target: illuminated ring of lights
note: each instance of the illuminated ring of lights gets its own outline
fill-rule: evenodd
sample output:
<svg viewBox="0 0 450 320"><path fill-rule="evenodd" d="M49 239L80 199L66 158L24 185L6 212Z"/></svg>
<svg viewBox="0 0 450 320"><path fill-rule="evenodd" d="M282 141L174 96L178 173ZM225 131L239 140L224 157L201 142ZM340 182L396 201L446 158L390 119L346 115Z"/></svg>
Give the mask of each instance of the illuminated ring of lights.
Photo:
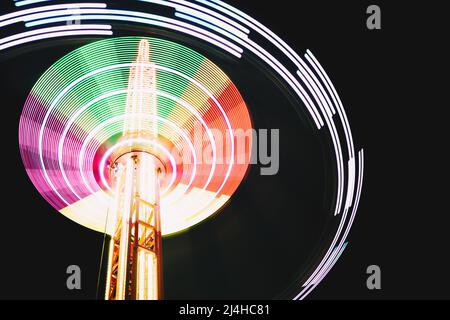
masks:
<svg viewBox="0 0 450 320"><path fill-rule="evenodd" d="M84 173L82 169L82 162L86 147L89 143L92 138L91 136L99 130L107 126L116 121L128 117L125 115L121 116L117 116L106 121L102 123L97 127L92 130L89 135L85 140L81 148L79 159L79 163L80 173L82 177L83 181L88 188L89 186L84 176ZM197 161L194 148L190 140L186 137L184 132L173 123L163 118L159 117L151 116L151 118L155 118L159 121L163 122L167 124L173 128L179 133L183 136L184 139L188 145L190 149L192 154L194 167L192 175L188 185L186 188L186 191L192 183L195 177L196 167ZM202 188L206 189L207 185ZM94 191L90 189L91 192L94 193Z"/></svg>
<svg viewBox="0 0 450 320"><path fill-rule="evenodd" d="M184 225L168 229L175 232L199 222L195 220L197 213L203 214L202 220L217 210L217 206L221 206L227 201L238 185L237 181L243 179L245 171L234 171L233 180L229 184L228 179L234 169L234 160L235 152L233 132L237 127L246 130L252 126L245 104L237 90L225 74L207 59L191 50L184 47L165 40L151 38L149 41L158 48L163 45L173 46L172 50L183 50L173 55L178 58L183 57L183 51L187 54L194 55L189 57L198 63L195 77L187 75L166 65L152 64L153 68L160 72L159 77L175 77L172 81L183 81L185 85L186 98L181 99L172 94L167 93L163 90L155 90L155 95L159 98L164 98L180 107L173 109L174 119L178 119L177 113L181 113L181 121L187 124L190 118L202 125L203 130L209 139L209 144L212 149L213 158L211 164L207 163L203 165L207 170L207 180L201 186L197 185L202 182L202 177L194 186L192 177L187 181L182 183L180 191L192 194L192 199L199 199L191 210L184 210L186 216ZM64 85L51 94L47 92L53 90L53 86L43 85L47 79L54 80L45 73L35 86L37 92L41 88L41 96L48 96L47 106L41 117L37 144L38 153L41 170L39 174L43 175L46 184L50 186L54 195L60 199L65 205L59 210L64 214L72 218L73 214L66 212L66 207L74 207L71 203L82 198L89 198L84 194L78 194L70 182L71 178L66 175L62 159L66 155L63 149L74 149L78 142L72 138L66 140L67 132L71 133L81 137L84 133L73 127L74 122L83 125L86 109L92 114L105 100L109 101L115 98L116 94L121 97L119 93L127 93L124 89L114 87L112 92L90 98L85 101L81 90L89 84L91 80L101 81L102 77L111 77L110 73L122 73L132 67L143 64L131 63L137 53L137 41L141 39L137 37L125 37L102 41L79 48L81 52L92 55L91 50L102 50L102 53L107 52L104 48L111 48L129 43L133 50L129 49L124 55L133 53L133 58L126 63L112 63L101 68L96 68L92 71L71 76L70 72L64 75L69 78ZM214 171L219 166L217 156L217 148L215 140L210 128L205 119L216 122L216 129L220 129L230 137L231 148L229 153L222 155L231 159L220 164L222 173L214 175ZM48 167L46 163L47 153L53 154L50 147L54 142L48 138L48 128L56 127L51 132L62 132L62 136L57 138L57 145L58 171L62 178L55 176L53 167ZM75 183L83 182L84 186L78 185L78 187L89 191L88 195L97 190L90 187L90 180L84 176L85 167L83 162L87 159L77 159L78 172L81 164L81 179ZM54 69L58 68L59 64L67 64L69 71L72 66L69 62L72 56L76 56L80 54L75 50L71 57L70 54L60 60ZM105 161L104 156L100 163L100 180L103 186L109 186L104 175ZM24 110L25 114L38 107L30 95ZM27 125L21 125L21 136L25 138L30 135L34 139L34 133L28 131ZM168 205L173 205L174 201L170 203L164 203L165 198L161 198L162 204L165 208L164 213L173 212ZM182 200L190 198L184 194L182 198L178 192L173 196L169 195L168 199ZM69 119L60 124L60 119L53 118L55 113L60 114L68 114L62 119ZM70 102L73 95L82 100L76 102L77 109L73 109L74 102ZM194 161L195 168L189 164L191 169L185 173L187 174L191 171L194 178L197 167ZM205 71L214 75L211 79L202 77ZM96 151L90 147L83 148L93 155ZM227 114L232 109L233 124ZM62 182L66 193L59 192ZM197 191L192 193L192 188L205 191L203 194ZM85 155L83 150L82 156L91 159L90 155ZM227 186L226 194L221 191ZM95 228L90 225L90 227L97 231L100 227ZM165 57L167 52L159 53ZM198 111L201 106L203 115ZM52 177L47 171L52 170ZM88 131L92 131L93 127L89 127ZM52 73L53 68L46 72ZM175 175L168 188L172 185ZM211 207L212 203L219 204ZM172 128L169 132L176 132ZM163 233L164 231L164 218L163 220ZM204 69L200 69L203 63ZM178 126L184 126L181 122ZM28 123L25 116L24 121ZM67 194L68 188L71 192ZM191 104L195 102L195 107ZM64 110L69 107L69 111ZM111 153L107 150L107 155ZM100 61L100 65L104 63ZM181 164L186 168L185 164Z"/></svg>
<svg viewBox="0 0 450 320"><path fill-rule="evenodd" d="M42 151L43 129L47 121L48 117L47 117L57 104L71 88L80 82L100 72L113 70L115 68L130 67L136 64L131 63L129 64L113 65L102 69L96 70L78 79L65 88L55 99L51 104L44 119L44 122L39 133L39 154L44 174L49 184L52 186L52 182L48 177L42 158ZM155 68L176 74L192 82L199 87L216 103L224 117L230 133L231 143L231 161L228 167L227 175L222 185L216 193L216 195L220 192L229 176L232 168L234 156L234 141L231 135L232 129L228 118L223 110L223 108L217 100L203 85L191 78L187 77L183 74L171 69L156 65L154 65ZM211 141L213 150L213 165L206 186L210 183L215 170L216 148L214 139L209 129L199 114L195 113L193 108L181 100L162 92L157 91L159 95L165 96L166 95L179 103L179 104L193 112L199 121L205 126L208 135ZM65 202L64 198L58 193L56 194ZM70 126L71 122L69 121L68 125ZM99 96L96 100L101 98ZM82 111L83 107L79 110ZM64 177L64 171L62 171Z"/></svg>
<svg viewBox="0 0 450 320"><path fill-rule="evenodd" d="M351 129L341 100L332 82L323 68L311 51L307 50L305 58L309 65L288 45L269 29L248 15L220 0L196 0L192 2L180 0L142 0L138 2L156 4L175 9L175 17L181 20L152 15L153 20L143 13L136 11L110 11L105 3L91 3L39 6L0 16L0 28L20 22L27 22L26 27L33 27L45 25L53 18L54 22L66 22L75 18L82 20L101 20L120 21L157 26L184 33L205 41L240 59L242 51L239 45L255 55L276 72L292 89L304 103L318 129L322 128L326 124L329 129L335 147L338 182L337 200L334 215L341 217L336 234L328 250L319 264L311 273L309 278L302 284L302 289L294 299L303 299L315 288L331 269L347 245L346 239L354 221L362 190L364 167L364 153L361 149L356 155ZM0 51L38 40L69 36L86 35L109 36L114 34L110 25L83 25L65 26L41 28L0 39ZM334 123L333 116L338 116L344 131L345 139L342 139ZM16 2L16 6L26 6L49 1L39 0L24 0ZM348 147L347 168L345 168L341 146L341 139ZM80 8L75 16L67 16L67 10L48 12L52 10L66 9ZM283 64L274 55L283 55L289 63ZM257 43L249 39L253 33L258 34L260 38ZM47 17L40 16L32 14L47 12ZM106 10L96 12L95 16L92 10ZM297 68L295 75L291 70ZM65 11L66 17L61 16Z"/></svg>
<svg viewBox="0 0 450 320"><path fill-rule="evenodd" d="M213 137L208 127L199 114L189 104L174 96L157 90L157 94L168 98L174 100L182 106L190 110L202 124L206 130L211 143L213 155L213 166L205 188L206 188L212 178L215 170L216 148L215 142ZM63 90L63 94L67 88L68 91L72 86L76 85L78 81L81 81L85 79L89 76L92 76L99 72L115 69L113 68L115 67L119 68L124 67L129 67L135 64L125 64L108 66L107 68L94 71L82 79L78 79L71 84ZM170 69L155 65L154 67L158 69L173 73L187 79L192 82L198 86L203 90L207 90L202 85L193 79L189 78L175 70ZM222 113L226 119L228 127L231 131L228 118L223 111L223 109L218 101L213 96L210 92L204 91L208 96L216 102ZM62 95L56 98L57 101L53 101L49 110L48 114L53 106L57 104L62 97ZM232 145L232 152L231 156L233 159L234 153L234 145ZM79 111L80 113L84 110L84 106ZM66 125L70 128L71 121ZM229 164L229 171L232 165L233 164ZM101 98L99 96L96 100ZM44 126L46 121L44 119ZM40 143L43 141L40 139ZM63 138L65 135L63 133ZM107 96L108 94L103 95ZM58 150L58 154L60 153Z"/></svg>
<svg viewBox="0 0 450 320"><path fill-rule="evenodd" d="M123 115L121 116L117 116L106 121L100 124L98 127L94 128L87 138L85 140L81 148L79 159L79 167L80 173L86 186L89 188L89 185L85 179L84 173L82 167L83 156L85 152L86 144L87 146L92 138L90 135L99 130L103 129L103 127L110 125L110 124L123 119L128 116ZM191 177L191 179L185 189L188 190L193 181L195 177L196 167L197 161L194 148L190 140L186 136L182 136L188 145L191 151L193 159L194 168ZM173 128L182 135L185 135L185 133L173 123L163 118L151 115L151 117L156 119L167 124ZM162 193L162 197L169 190L172 185L175 178L173 178L171 182L167 188ZM96 192L93 190L89 190L93 193ZM108 184L107 188L110 189L110 187ZM173 170L175 172L176 165Z"/></svg>
<svg viewBox="0 0 450 320"><path fill-rule="evenodd" d="M81 199L71 187L70 182L67 180L62 163L62 149L65 138L70 128L78 116L80 116L90 106L96 102L100 101L105 98L110 97L114 95L128 92L128 90L119 90L117 91L107 93L84 105L70 118L59 140L58 147L58 160L60 169L64 179L71 190L77 197ZM195 177L195 167L197 162L195 152L191 142L189 141L184 132L171 122L161 117L150 116L150 118L157 119L173 127L177 132L181 134L188 144L190 146L194 160L194 171L190 180L187 190ZM172 99L182 106L187 106L187 103L169 94L157 90L154 92L151 90L143 90L146 92L150 92L157 93L158 96L163 96L169 99ZM213 164L209 178L204 187L206 189L211 179L214 172L216 155L216 147L213 147ZM201 118L200 114L195 114L196 118L200 121L207 131L209 130L205 122ZM213 145L213 139L212 134L208 133L209 137L212 145ZM85 142L83 143L82 150L92 132L95 132L95 128L89 135ZM106 126L109 122L107 121L99 125L99 127ZM85 153L84 152L80 152L80 160ZM193 110L193 109L190 105L188 109ZM115 117L119 119L123 117ZM108 190L112 190L109 186ZM83 178L87 187L86 181ZM91 192L95 192L92 189Z"/></svg>
<svg viewBox="0 0 450 320"><path fill-rule="evenodd" d="M141 139L128 139L116 144L109 149L105 153L100 163L100 170L101 180L103 184L107 189L111 190L105 176L104 177L104 173L106 166L106 162L111 155L119 148L131 142L135 143L139 143L148 144L160 149L167 155L170 160L171 165L173 169L173 174L170 182L168 187L164 191L164 193L168 191L175 181L177 173L175 160L168 150L159 144L151 140L145 139L139 138Z"/></svg>
<svg viewBox="0 0 450 320"><path fill-rule="evenodd" d="M91 105L105 98L113 95L127 92L127 90L120 90L107 93L89 102L80 108L69 120L59 141L58 152L58 161L64 179L67 184L73 193L81 200L81 199L72 188L71 183L67 180L62 163L61 152L64 139L69 129L72 125L76 117L80 115ZM203 189L206 189L211 181L216 165L216 147L214 139L207 125L195 109L184 101L167 93L157 90L155 92L158 96L162 96L175 101L180 105L192 112L205 128L211 143L213 155L213 162L211 171ZM193 153L194 161L194 170L190 181L186 188L187 191L190 187L195 177L196 167L196 162L195 152ZM84 174L80 167L80 172L87 188L93 193L95 192L89 187L84 178ZM102 183L109 190L111 190L103 176ZM163 194L169 190L174 181L173 178L170 184L163 192ZM166 123L172 123L164 118L156 117ZM166 68L155 66L156 70L159 68L163 70L170 71ZM143 90L147 92L152 92L152 90ZM192 144L189 141L188 144L193 148ZM234 154L234 150L232 147L232 157ZM84 153L80 153L80 159L83 154ZM173 126L177 128L179 131L179 127ZM212 98L209 92L207 93ZM185 138L186 142L189 139ZM220 190L215 193L218 194Z"/></svg>
<svg viewBox="0 0 450 320"><path fill-rule="evenodd" d="M102 123L97 127L93 129L89 136L85 140L81 148L79 159L79 166L80 174L82 178L84 183L91 193L94 193L95 191L91 189L85 178L84 173L82 169L82 165L83 157L85 151L86 145L88 145L91 139L90 135L95 132L110 124L115 122L115 120L122 119L127 116L123 115L124 116L118 116L114 118L110 118L109 120ZM157 117L158 120L167 124L172 127L181 134L188 145L191 151L193 159L193 164L194 166L190 181L185 188L186 192L192 184L195 177L196 169L196 165L197 161L194 148L192 144L185 135L180 128L176 127L173 123L163 118ZM171 187L174 179L173 179L167 188L163 191L161 196L163 197L165 194ZM206 184L202 189L206 189ZM170 199L168 196L166 199Z"/></svg>

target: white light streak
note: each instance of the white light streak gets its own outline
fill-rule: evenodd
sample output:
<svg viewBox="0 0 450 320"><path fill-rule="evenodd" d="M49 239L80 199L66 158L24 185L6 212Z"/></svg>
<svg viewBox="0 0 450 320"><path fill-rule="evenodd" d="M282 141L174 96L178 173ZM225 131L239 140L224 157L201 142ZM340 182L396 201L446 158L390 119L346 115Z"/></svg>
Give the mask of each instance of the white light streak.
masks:
<svg viewBox="0 0 450 320"><path fill-rule="evenodd" d="M19 1L15 2L15 6L19 7L28 5L38 3L51 1L49 0L26 0L22 1Z"/></svg>
<svg viewBox="0 0 450 320"><path fill-rule="evenodd" d="M43 28L39 29L25 32L16 34L11 36L0 39L0 45L20 39L40 34L56 32L63 31L76 30L80 30L84 29L91 30L97 29L102 30L111 30L111 25L91 25L85 24L87 25L72 25Z"/></svg>
<svg viewBox="0 0 450 320"><path fill-rule="evenodd" d="M102 3L73 3L71 4L65 4L46 6L17 11L18 12L14 12L0 16L0 27L2 27L13 24L19 22L24 22L23 17L34 13L60 9L83 8L107 8L106 4Z"/></svg>
<svg viewBox="0 0 450 320"><path fill-rule="evenodd" d="M94 30L75 30L73 31L52 32L25 38L10 42L0 46L0 51L8 48L40 40L53 38L70 36L91 35L111 36L113 33L112 31Z"/></svg>

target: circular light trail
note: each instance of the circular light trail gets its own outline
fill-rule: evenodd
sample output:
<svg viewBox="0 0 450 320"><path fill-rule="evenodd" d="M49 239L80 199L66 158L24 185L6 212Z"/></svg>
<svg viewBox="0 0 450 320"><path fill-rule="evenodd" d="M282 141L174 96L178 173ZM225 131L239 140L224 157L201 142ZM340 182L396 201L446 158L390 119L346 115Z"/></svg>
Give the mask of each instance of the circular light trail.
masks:
<svg viewBox="0 0 450 320"><path fill-rule="evenodd" d="M47 70L35 85L25 103L19 127L19 139L22 157L28 173L35 186L53 207L73 220L89 228L103 232L107 215L107 199L111 195L106 173L108 160L115 149L130 142L148 146L152 141L124 141L118 144L117 139L123 132L129 71L137 52L137 46L142 37L123 37L103 40L86 45L66 55ZM190 227L211 215L227 201L242 181L250 161L251 139L247 144L244 158L235 150L234 133L237 129L246 131L252 128L251 121L246 105L237 89L225 73L210 61L198 53L181 45L163 39L147 38L151 48L151 61L155 66L157 77L158 116L150 120L157 122L161 142L155 144L153 150L167 165L167 181L162 180L164 193L161 202L163 208L162 229L164 234L176 233ZM231 148L219 148L221 138L229 139ZM205 157L205 149L213 151L211 157ZM235 159L246 159L244 163L237 163Z"/></svg>
<svg viewBox="0 0 450 320"><path fill-rule="evenodd" d="M21 10L0 16L0 29L13 24L23 23L32 30L8 36L0 40L0 51L34 42L61 37L92 36L110 36L123 27L115 24L123 22L162 28L194 37L210 44L238 59L244 54L252 54L279 75L303 103L310 115L312 121L319 130L327 129L335 152L337 189L335 200L335 209L332 213L338 220L338 227L334 238L325 254L315 269L311 271L309 278L301 284L302 289L294 299L303 299L315 288L331 269L347 246L346 240L355 218L362 190L364 170L364 150L356 152L351 130L343 104L330 78L313 53L308 49L302 58L285 42L268 28L247 14L220 0L136 0L142 4L158 5L175 10L166 16L151 13L153 7L149 6L147 11L110 9L113 5L102 2L59 4L52 5L57 1L45 0L25 0L15 2ZM85 147L89 162L80 161L87 170L90 162L99 157L91 151L101 149L102 143L106 141L112 142L107 130L99 135L102 141L93 140ZM54 176L56 168L53 163L49 174L35 176L38 181L43 181L47 178L56 179L58 184L63 181ZM91 175L82 181L94 185L98 178ZM36 131L36 124L30 123L30 127L22 129L24 133ZM43 184L43 196L48 200L47 195L53 189ZM114 23L113 29L109 24L88 24L93 20ZM36 154L28 154L24 161L36 161ZM81 21L81 25L67 25L69 21ZM57 200L59 208L65 202ZM76 139L66 144L77 144ZM222 205L209 209L213 212ZM75 168L70 168L70 175ZM62 197L67 195L62 190ZM23 145L24 150L30 146ZM57 26L46 27L49 24ZM58 125L52 120L52 125ZM43 157L45 163L49 160ZM52 94L51 90L45 94Z"/></svg>

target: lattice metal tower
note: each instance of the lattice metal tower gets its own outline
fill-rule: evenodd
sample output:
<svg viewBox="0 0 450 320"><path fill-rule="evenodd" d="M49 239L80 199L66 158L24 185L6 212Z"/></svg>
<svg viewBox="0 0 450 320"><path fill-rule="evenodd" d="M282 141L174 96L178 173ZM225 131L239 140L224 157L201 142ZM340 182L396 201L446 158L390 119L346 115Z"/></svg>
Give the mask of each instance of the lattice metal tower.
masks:
<svg viewBox="0 0 450 320"><path fill-rule="evenodd" d="M155 300L162 299L163 295L162 272L160 202L160 178L164 173L164 166L152 152L152 147L142 147L142 141L155 142L158 138L157 113L156 76L155 66L150 62L150 49L148 40L142 40L139 44L137 59L130 69L123 135L120 139L120 143L125 145L113 155L110 168L110 176L114 190L114 200L111 204L109 212L117 217L113 236L110 245L106 291L105 298L109 300Z"/></svg>

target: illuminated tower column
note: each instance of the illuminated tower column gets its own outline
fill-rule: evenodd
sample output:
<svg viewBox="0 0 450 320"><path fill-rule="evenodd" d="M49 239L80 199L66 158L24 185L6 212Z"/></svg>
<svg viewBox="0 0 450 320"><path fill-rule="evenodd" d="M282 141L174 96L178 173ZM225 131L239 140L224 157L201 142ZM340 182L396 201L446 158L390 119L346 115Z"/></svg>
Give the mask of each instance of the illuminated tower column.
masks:
<svg viewBox="0 0 450 320"><path fill-rule="evenodd" d="M139 45L137 58L130 70L123 134L119 142L122 147L114 153L110 170L110 176L114 191L114 199L110 206L110 214L115 214L117 218L113 236L110 245L106 291L106 299L113 300L155 300L162 299L163 290L162 279L161 231L159 198L160 186L160 175L164 174L163 164L153 155L150 148L141 146L151 144L157 141L158 135L156 117L157 113L156 86L156 70L150 62L150 56L149 44L147 40L142 40Z"/></svg>

